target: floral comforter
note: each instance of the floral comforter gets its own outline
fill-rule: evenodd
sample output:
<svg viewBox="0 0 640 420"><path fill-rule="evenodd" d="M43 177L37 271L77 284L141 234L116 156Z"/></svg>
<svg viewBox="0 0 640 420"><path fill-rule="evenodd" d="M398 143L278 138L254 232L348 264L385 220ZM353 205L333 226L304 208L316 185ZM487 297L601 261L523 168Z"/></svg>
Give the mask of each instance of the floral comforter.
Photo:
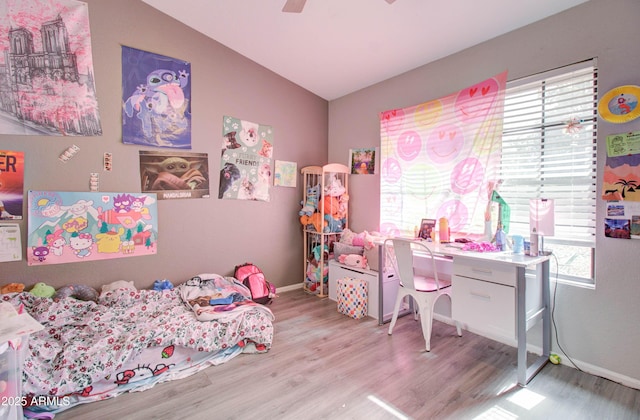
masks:
<svg viewBox="0 0 640 420"><path fill-rule="evenodd" d="M208 321L199 321L190 306L183 302L179 285L176 289L167 291L142 290L134 291L119 289L100 297L98 304L65 297L57 302L52 299L36 297L26 292L1 297L18 307L22 304L28 313L44 326L43 330L29 336L29 348L25 357L23 389L23 394L62 396L83 392L93 383L116 375L119 370L144 350L151 347L179 346L203 352L214 352L238 346L249 349L266 351L270 348L273 338L273 313L264 306L247 302L240 311L231 310L219 312L216 317ZM247 292L232 282L222 282L218 275L217 280L226 288Z"/></svg>

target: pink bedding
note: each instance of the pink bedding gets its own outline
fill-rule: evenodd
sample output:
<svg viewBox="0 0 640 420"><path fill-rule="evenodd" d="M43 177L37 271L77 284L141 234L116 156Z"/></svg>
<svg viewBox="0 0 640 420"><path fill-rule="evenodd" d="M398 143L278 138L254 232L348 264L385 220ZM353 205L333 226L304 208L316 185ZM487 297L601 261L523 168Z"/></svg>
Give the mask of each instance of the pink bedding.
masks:
<svg viewBox="0 0 640 420"><path fill-rule="evenodd" d="M265 352L270 348L273 338L273 315L269 309L246 299L248 290L233 279L214 275L200 275L173 290L166 291L142 290L134 291L119 289L102 296L97 303L65 298L56 302L52 299L36 297L27 292L0 296L17 307L22 304L27 312L45 327L42 331L32 334L29 338L29 345L24 364L23 395L67 396L77 403L82 399L92 400L108 398L137 387L148 387L157 382L187 376L208 365L222 363L242 352ZM238 304L209 316L206 321L198 320L192 306L185 302L182 297L187 292L192 296L206 296L212 289L224 296L233 295Z"/></svg>

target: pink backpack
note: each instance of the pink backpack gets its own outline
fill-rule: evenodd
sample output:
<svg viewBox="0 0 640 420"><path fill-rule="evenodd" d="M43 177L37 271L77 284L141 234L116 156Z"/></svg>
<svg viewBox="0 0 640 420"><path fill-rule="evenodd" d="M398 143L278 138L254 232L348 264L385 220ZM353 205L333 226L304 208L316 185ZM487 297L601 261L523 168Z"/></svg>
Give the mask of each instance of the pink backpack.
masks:
<svg viewBox="0 0 640 420"><path fill-rule="evenodd" d="M234 272L234 277L243 284L250 290L252 299L255 303L266 304L270 303L275 295L275 287L270 283L266 279L263 272L256 266L250 263L246 263L241 265L236 266Z"/></svg>

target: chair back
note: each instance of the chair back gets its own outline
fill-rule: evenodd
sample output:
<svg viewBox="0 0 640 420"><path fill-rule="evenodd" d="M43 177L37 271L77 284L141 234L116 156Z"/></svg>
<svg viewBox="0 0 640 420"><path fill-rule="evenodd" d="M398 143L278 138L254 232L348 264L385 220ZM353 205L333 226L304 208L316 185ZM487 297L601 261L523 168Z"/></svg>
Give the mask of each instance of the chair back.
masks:
<svg viewBox="0 0 640 420"><path fill-rule="evenodd" d="M432 269L432 277L435 282L436 290L440 289L436 264L433 253L425 244L420 241L400 238L389 238L385 240L386 260L392 262L394 270L399 277L401 284L405 287L416 291L414 279L414 253L417 251L425 253L430 260Z"/></svg>

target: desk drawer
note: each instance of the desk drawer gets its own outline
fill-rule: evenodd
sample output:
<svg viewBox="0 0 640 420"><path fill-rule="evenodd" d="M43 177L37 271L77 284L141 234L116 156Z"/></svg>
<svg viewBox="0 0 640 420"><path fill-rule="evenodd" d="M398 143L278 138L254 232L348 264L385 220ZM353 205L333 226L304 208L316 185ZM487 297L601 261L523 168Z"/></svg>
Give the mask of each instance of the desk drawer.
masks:
<svg viewBox="0 0 640 420"><path fill-rule="evenodd" d="M454 276L452 284L452 318L460 322L468 329L494 339L503 338L514 340L516 332L516 314L515 310L516 302L516 294L515 287L507 286L460 276Z"/></svg>
<svg viewBox="0 0 640 420"><path fill-rule="evenodd" d="M492 261L485 261L474 259L468 259L456 256L453 266L453 274L455 275L502 284L515 287L517 278L517 267L510 265L497 263Z"/></svg>

